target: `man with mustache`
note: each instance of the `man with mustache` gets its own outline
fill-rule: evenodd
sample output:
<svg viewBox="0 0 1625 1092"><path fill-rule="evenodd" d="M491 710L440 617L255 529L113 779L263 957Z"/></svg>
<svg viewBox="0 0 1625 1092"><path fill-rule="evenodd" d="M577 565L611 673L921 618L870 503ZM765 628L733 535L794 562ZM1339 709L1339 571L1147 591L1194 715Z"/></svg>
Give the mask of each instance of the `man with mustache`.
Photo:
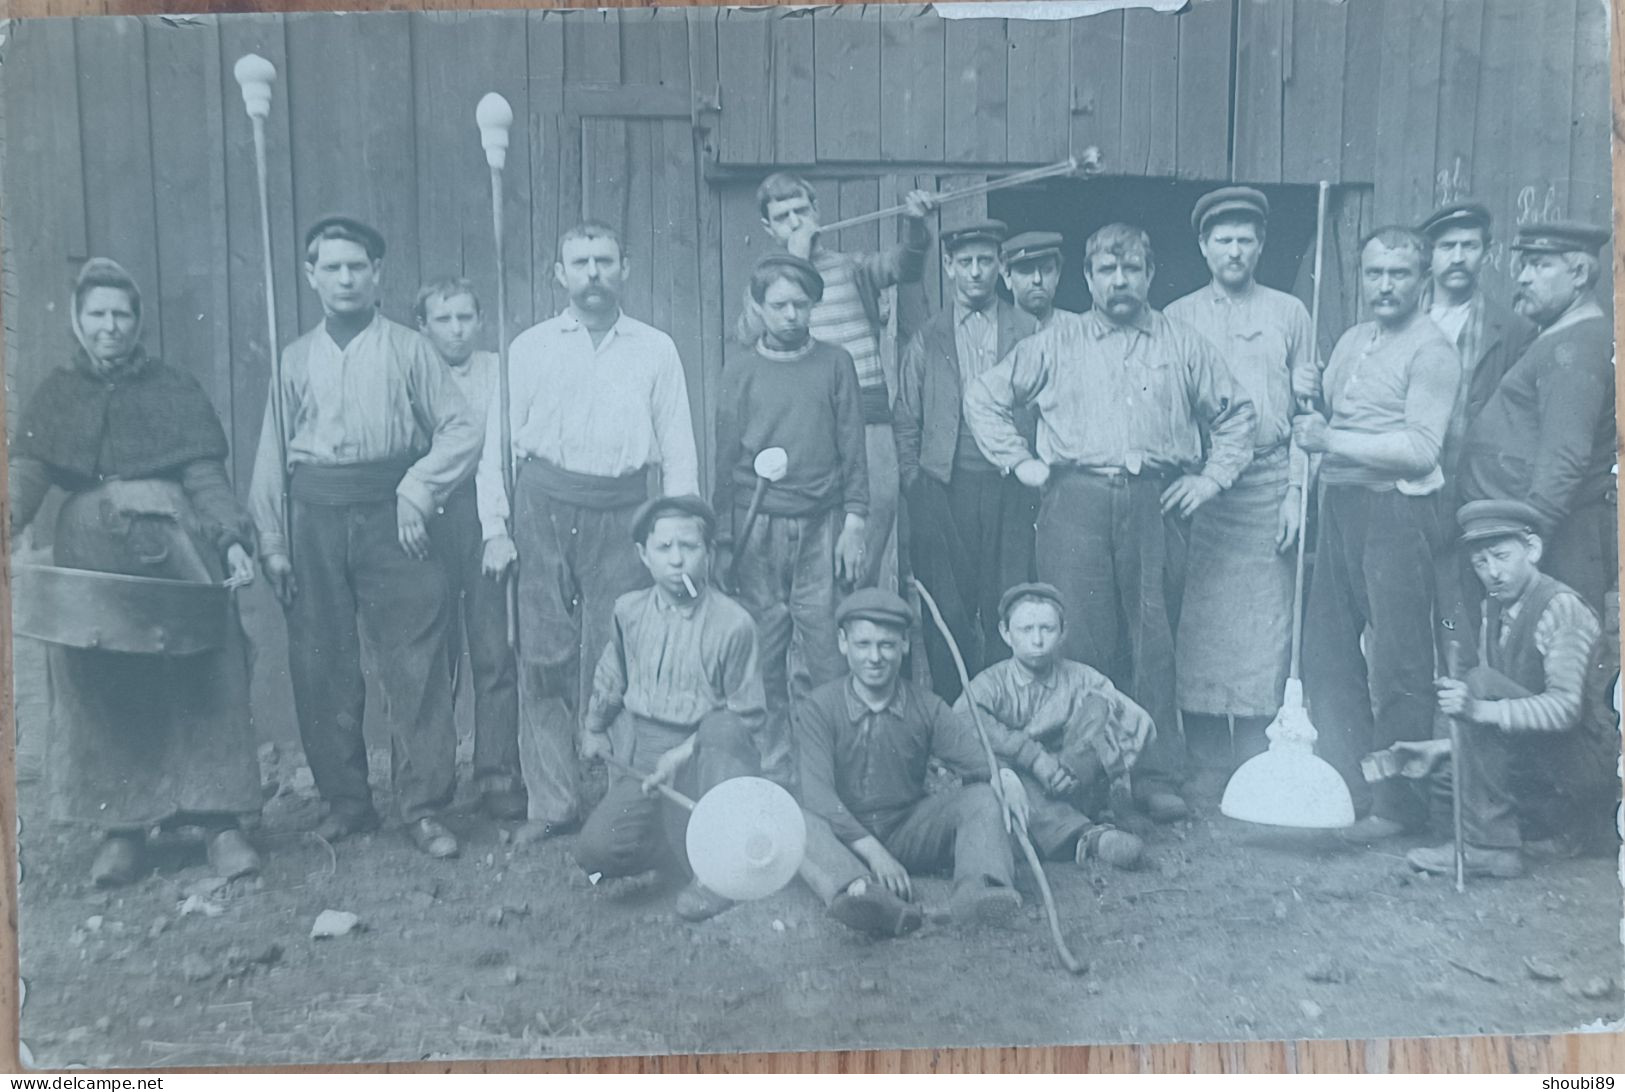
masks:
<svg viewBox="0 0 1625 1092"><path fill-rule="evenodd" d="M1062 247L1065 238L1056 232L1034 231L1020 234L1007 240L1001 249L1000 258L1004 267L1003 280L1017 307L1035 319L1038 329L1046 328L1058 314L1071 314L1054 306L1054 300L1063 268Z"/></svg>
<svg viewBox="0 0 1625 1092"><path fill-rule="evenodd" d="M477 478L478 504L484 539L484 572L495 579L518 560L520 764L528 796L528 825L519 832L521 842L572 829L580 820L576 731L599 655L610 640L615 599L650 582L631 535L635 514L647 498L649 468L659 467L661 492L668 497L698 493L697 459L685 373L670 336L621 312L620 297L630 260L614 227L590 220L566 231L560 238L554 277L570 298L566 310L515 337L509 352L511 452L501 451L500 401L492 400ZM503 486L503 459L517 462L512 510Z"/></svg>
<svg viewBox="0 0 1625 1092"><path fill-rule="evenodd" d="M313 224L305 236L305 276L320 299L324 321L282 350L280 404L268 399L249 494L249 507L258 531L262 566L286 614L293 689L303 748L328 813L315 832L329 842L377 828L363 729L366 696L359 638L364 630L376 656L389 728L396 804L416 847L434 859L457 855L458 840L436 817L455 789L455 737L446 636L450 613L444 575L433 559L429 529L438 510L475 465L480 432L468 404L421 334L381 316L377 302L386 241L376 229L350 217L329 215Z"/></svg>
<svg viewBox="0 0 1625 1092"><path fill-rule="evenodd" d="M1212 277L1211 283L1169 304L1166 314L1201 331L1224 356L1233 378L1254 405L1253 459L1234 484L1192 518L1189 559L1176 638L1176 680L1186 735L1206 795L1217 797L1237 762L1265 750L1264 732L1279 707L1287 674L1292 626L1294 569L1291 551L1297 539L1305 456L1291 443L1294 408L1292 370L1312 364L1316 355L1308 310L1295 296L1257 283L1254 274L1264 246L1269 205L1264 193L1248 187L1224 187L1198 200L1190 218Z"/></svg>
<svg viewBox="0 0 1625 1092"><path fill-rule="evenodd" d="M955 298L912 337L900 360L898 397L894 417L900 475L910 518L910 558L914 571L937 599L972 676L1007 653L999 634L999 599L1004 588L1030 579L1036 492L1000 473L980 452L961 411L963 390L1035 328L1032 317L996 296L1001 269L999 248L1008 231L1002 222L989 220L942 234L944 275ZM933 627L926 627L925 642L934 688L948 702L959 697L960 681L945 642ZM1033 421L1027 413L1023 433L1030 436Z"/></svg>
<svg viewBox="0 0 1625 1092"><path fill-rule="evenodd" d="M1322 494L1316 559L1304 626L1303 664L1306 692L1326 757L1348 781L1358 810L1370 809L1345 835L1351 840L1369 842L1419 828L1426 820L1424 802L1402 782L1381 782L1372 795L1358 769L1359 756L1401 740L1424 740L1432 735L1434 559L1443 540L1436 495L1444 481L1439 461L1461 370L1454 348L1419 306L1429 247L1423 236L1405 227L1386 227L1363 239L1359 252L1362 293L1373 320L1355 325L1338 340L1324 374L1323 391L1330 418L1308 412L1294 419L1294 440L1303 451L1320 455ZM1362 650L1362 633L1372 630L1368 647Z"/></svg>
<svg viewBox="0 0 1625 1092"><path fill-rule="evenodd" d="M1094 305L1088 313L1060 321L1018 343L1005 359L967 387L964 411L985 458L1042 494L1036 530L1037 575L1058 588L1069 620L1065 656L1099 669L1154 719L1157 737L1141 756L1133 787L1135 802L1153 819L1169 823L1189 814L1180 789L1186 760L1175 700L1171 602L1181 578L1186 521L1236 479L1251 459L1254 407L1211 344L1195 330L1152 309L1147 301L1154 268L1150 238L1139 228L1113 223L1092 234L1085 247L1085 275ZM1037 413L1036 446L1022 433L1017 414L1028 407ZM1143 817L1118 815L1116 823L1146 829Z"/></svg>
<svg viewBox="0 0 1625 1092"><path fill-rule="evenodd" d="M1541 515L1547 571L1580 594L1594 610L1602 611L1604 595L1617 585L1616 485L1611 470L1617 460L1612 327L1594 296L1608 229L1583 223L1555 222L1522 227L1513 248L1518 256L1516 307L1539 327L1539 335L1501 380L1481 412L1470 422L1464 446L1462 493L1464 499L1514 499L1530 504Z"/></svg>

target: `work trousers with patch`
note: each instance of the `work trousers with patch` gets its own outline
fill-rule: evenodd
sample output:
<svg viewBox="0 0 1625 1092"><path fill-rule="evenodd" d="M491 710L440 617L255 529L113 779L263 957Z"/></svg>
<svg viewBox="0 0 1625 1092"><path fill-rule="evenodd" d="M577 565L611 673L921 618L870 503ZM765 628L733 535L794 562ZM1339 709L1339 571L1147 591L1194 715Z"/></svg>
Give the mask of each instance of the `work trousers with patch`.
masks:
<svg viewBox="0 0 1625 1092"><path fill-rule="evenodd" d="M291 554L299 591L286 610L292 683L303 748L319 792L334 813L362 816L373 813L363 726L366 693L361 651L363 634L378 676L390 738L394 796L400 816L409 823L431 815L451 801L455 786L455 737L447 634L450 615L444 573L435 559L414 560L399 545L395 498L361 503L316 503L300 500L300 477L296 469L293 486Z"/></svg>
<svg viewBox="0 0 1625 1092"><path fill-rule="evenodd" d="M1369 789L1358 768L1361 756L1400 741L1432 738L1435 708L1435 560L1442 539L1435 498L1411 496L1393 490L1377 491L1356 485L1327 485L1323 491L1314 572L1308 598L1303 641L1304 684L1311 717L1319 734L1318 751L1344 776L1359 810L1369 801L1372 814L1414 827L1424 820L1424 800L1397 778ZM1364 653L1360 639L1367 628L1372 632Z"/></svg>
<svg viewBox="0 0 1625 1092"><path fill-rule="evenodd" d="M1037 493L990 468L984 473L956 467L947 486L922 472L909 488L910 556L913 571L937 602L972 677L993 663L1007 658L1010 651L999 634L999 600L1006 588L1032 579ZM925 651L935 691L947 702L956 701L962 688L947 642L933 624L924 628Z"/></svg>
<svg viewBox="0 0 1625 1092"><path fill-rule="evenodd" d="M474 740L473 763L476 787L482 792L511 792L521 788L518 742L518 689L514 650L508 645L506 583L482 575L483 541L476 506L475 484L471 478L451 494L437 519L430 522L430 536L445 573L452 612L450 658L453 665L453 696L461 683L456 669L460 662L455 636L458 619L469 654L474 702Z"/></svg>
<svg viewBox="0 0 1625 1092"><path fill-rule="evenodd" d="M649 575L638 558L630 530L638 503L609 508L588 507L560 500L540 488L531 463L521 463L515 487L512 536L518 553L519 641L519 738L520 766L528 798L529 820L565 827L579 820L580 796L576 735L597 662L612 634L614 601L622 594L649 584Z"/></svg>
<svg viewBox="0 0 1625 1092"><path fill-rule="evenodd" d="M883 819L871 817L865 826L910 873L952 870L955 891L967 886L1014 886L1014 860L1001 808L991 787L985 783L976 783L927 795L911 807ZM859 878L873 878L866 864L834 833L827 820L804 810L807 828L806 852L798 874L827 906Z"/></svg>
<svg viewBox="0 0 1625 1092"><path fill-rule="evenodd" d="M865 525L865 553L859 587L879 587L889 591L897 591L899 578L898 557L899 537L897 533L900 495L899 471L893 425L888 422L865 425L865 438L869 491L869 509Z"/></svg>
<svg viewBox="0 0 1625 1092"><path fill-rule="evenodd" d="M1037 575L1060 590L1067 615L1066 656L1099 669L1152 717L1156 732L1134 771L1134 793L1178 789L1186 775L1185 743L1176 709L1173 637L1183 573L1186 525L1161 511L1161 495L1168 482L1159 474L1100 473L1057 466L1041 497L1036 532Z"/></svg>
<svg viewBox="0 0 1625 1092"><path fill-rule="evenodd" d="M686 873L688 868L685 838L689 812L660 794L642 792L641 778L614 770L605 796L587 817L572 853L583 870L609 877L629 876L667 865ZM623 712L612 732L617 756L642 774L652 773L660 757L698 732L695 755L676 776L673 787L696 800L722 781L757 773L756 747L748 730L737 717L723 709L703 717L696 728L674 726Z"/></svg>
<svg viewBox="0 0 1625 1092"><path fill-rule="evenodd" d="M760 743L763 775L789 788L795 784L795 761L789 715L790 702L805 697L814 688L844 675L847 667L838 649L834 616L839 590L835 576L835 545L844 521L844 512L838 507L805 516L759 514L747 542L737 543L737 600L750 614L757 625L767 716ZM735 511L734 527L743 529L745 508Z"/></svg>

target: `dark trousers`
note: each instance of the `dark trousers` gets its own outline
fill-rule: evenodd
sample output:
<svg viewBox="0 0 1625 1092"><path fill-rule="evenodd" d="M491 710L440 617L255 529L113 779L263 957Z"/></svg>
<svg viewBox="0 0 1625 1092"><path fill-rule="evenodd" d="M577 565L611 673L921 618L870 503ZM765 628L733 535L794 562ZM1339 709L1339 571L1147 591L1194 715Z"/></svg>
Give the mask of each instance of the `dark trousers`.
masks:
<svg viewBox="0 0 1625 1092"><path fill-rule="evenodd" d="M1605 593L1618 588L1618 550L1617 505L1612 501L1599 501L1574 510L1558 527L1554 528L1545 543L1542 569L1577 592L1586 603L1599 613L1605 611Z"/></svg>
<svg viewBox="0 0 1625 1092"><path fill-rule="evenodd" d="M928 795L887 824L871 824L869 830L910 873L952 870L956 890L967 885L1013 886L1014 862L999 803L988 783L977 783ZM833 832L826 820L806 812L807 846L799 874L826 906L855 880L871 876L867 867Z"/></svg>
<svg viewBox="0 0 1625 1092"><path fill-rule="evenodd" d="M515 490L513 537L519 556L519 731L520 765L528 797L529 819L564 826L579 818L579 778L575 735L597 663L611 636L614 602L620 595L649 584L648 574L637 556L630 531L637 504L607 509L589 508L557 500L541 490L522 463Z"/></svg>
<svg viewBox="0 0 1625 1092"><path fill-rule="evenodd" d="M1461 729L1461 783L1464 839L1469 845L1492 848L1520 848L1526 834L1532 838L1567 837L1586 847L1602 846L1612 829L1619 784L1615 774L1617 758L1581 729L1548 733L1509 733L1492 726L1463 721ZM1450 762L1433 781L1435 822L1444 830L1450 829Z"/></svg>
<svg viewBox="0 0 1625 1092"><path fill-rule="evenodd" d="M668 864L687 872L685 837L689 812L660 794L644 794L640 779L617 771L612 774L606 795L587 817L573 852L578 863L585 871L610 877L631 876ZM722 781L757 773L756 749L749 732L736 717L724 710L707 715L699 722L695 755L676 776L674 787L696 800ZM689 730L622 713L628 721L631 755L623 759L642 774L651 773L662 754L686 740Z"/></svg>
<svg viewBox="0 0 1625 1092"><path fill-rule="evenodd" d="M1423 802L1410 786L1394 778L1369 790L1358 768L1361 756L1400 741L1432 738L1436 700L1434 692L1434 633L1435 559L1441 540L1436 499L1348 485L1329 485L1324 489L1313 579L1308 596L1303 643L1304 684L1310 712L1319 735L1318 751L1345 777L1358 807L1369 799L1373 814L1415 826L1423 820ZM1362 653L1361 636L1370 627L1368 648Z"/></svg>
<svg viewBox="0 0 1625 1092"><path fill-rule="evenodd" d="M360 646L363 632L377 669L390 736L394 794L401 817L408 823L430 815L450 801L455 787L455 740L447 634L450 613L443 572L435 560L410 559L399 545L395 499L385 501L329 505L293 501L291 546L299 592L286 610L292 682L303 747L319 792L334 811L362 815L372 811L363 727L365 695Z"/></svg>
<svg viewBox="0 0 1625 1092"><path fill-rule="evenodd" d="M485 577L482 572L483 542L477 511L474 483L471 479L455 490L429 528L435 551L445 573L455 635L459 618L471 665L474 702L474 772L476 785L482 792L513 791L521 787L518 742L518 697L515 655L507 640L506 583ZM460 661L454 636L450 646L454 695L457 688L456 666Z"/></svg>
<svg viewBox="0 0 1625 1092"><path fill-rule="evenodd" d="M999 633L998 601L1005 589L1032 578L1037 495L1034 491L991 469L981 473L957 467L948 486L922 473L909 488L910 558L914 572L938 603L971 676L1010 655ZM925 649L935 691L950 703L958 699L962 686L946 642L934 625L924 628Z"/></svg>
<svg viewBox="0 0 1625 1092"><path fill-rule="evenodd" d="M1175 518L1162 516L1160 499L1165 483L1160 475L1100 475L1058 467L1042 495L1036 531L1037 576L1059 588L1067 613L1066 656L1099 669L1152 717L1156 731L1134 771L1135 792L1178 788L1186 768L1185 744L1176 710L1173 637L1184 561L1185 525Z"/></svg>

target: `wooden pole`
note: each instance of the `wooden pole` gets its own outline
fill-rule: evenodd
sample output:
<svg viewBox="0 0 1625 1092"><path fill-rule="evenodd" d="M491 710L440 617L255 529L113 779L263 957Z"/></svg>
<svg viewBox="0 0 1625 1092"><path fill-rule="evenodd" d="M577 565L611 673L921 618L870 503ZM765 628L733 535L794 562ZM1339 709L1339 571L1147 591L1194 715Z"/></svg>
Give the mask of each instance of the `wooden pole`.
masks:
<svg viewBox="0 0 1625 1092"><path fill-rule="evenodd" d="M493 92L482 97L476 109L476 121L481 131L482 143L490 170L494 251L497 274L497 312L499 428L502 485L509 509L509 523L511 528L516 478L513 457L510 379L508 354L505 258L503 219L504 169L513 112L505 97ZM516 565L511 565L503 576L506 605L507 639L510 650L518 647L518 594Z"/></svg>

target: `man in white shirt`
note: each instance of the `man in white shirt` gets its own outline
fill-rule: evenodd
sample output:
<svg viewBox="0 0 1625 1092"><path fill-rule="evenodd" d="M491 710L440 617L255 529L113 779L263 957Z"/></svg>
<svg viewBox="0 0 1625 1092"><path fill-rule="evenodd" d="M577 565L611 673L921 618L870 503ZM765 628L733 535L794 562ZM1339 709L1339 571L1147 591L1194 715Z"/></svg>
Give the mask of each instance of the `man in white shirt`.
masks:
<svg viewBox="0 0 1625 1092"><path fill-rule="evenodd" d="M630 534L635 512L647 498L649 469L658 466L664 495L698 494L697 459L685 374L670 336L621 312L620 301L628 260L616 230L590 220L563 233L554 274L571 299L565 311L520 334L509 349L511 452L502 452L500 406L492 401L477 478L478 506L484 541L484 572L495 577L519 560L520 763L528 798L529 825L520 834L521 841L574 829L580 821L576 729L598 657L610 638L615 598L649 583ZM502 484L505 457L517 462L512 507Z"/></svg>

